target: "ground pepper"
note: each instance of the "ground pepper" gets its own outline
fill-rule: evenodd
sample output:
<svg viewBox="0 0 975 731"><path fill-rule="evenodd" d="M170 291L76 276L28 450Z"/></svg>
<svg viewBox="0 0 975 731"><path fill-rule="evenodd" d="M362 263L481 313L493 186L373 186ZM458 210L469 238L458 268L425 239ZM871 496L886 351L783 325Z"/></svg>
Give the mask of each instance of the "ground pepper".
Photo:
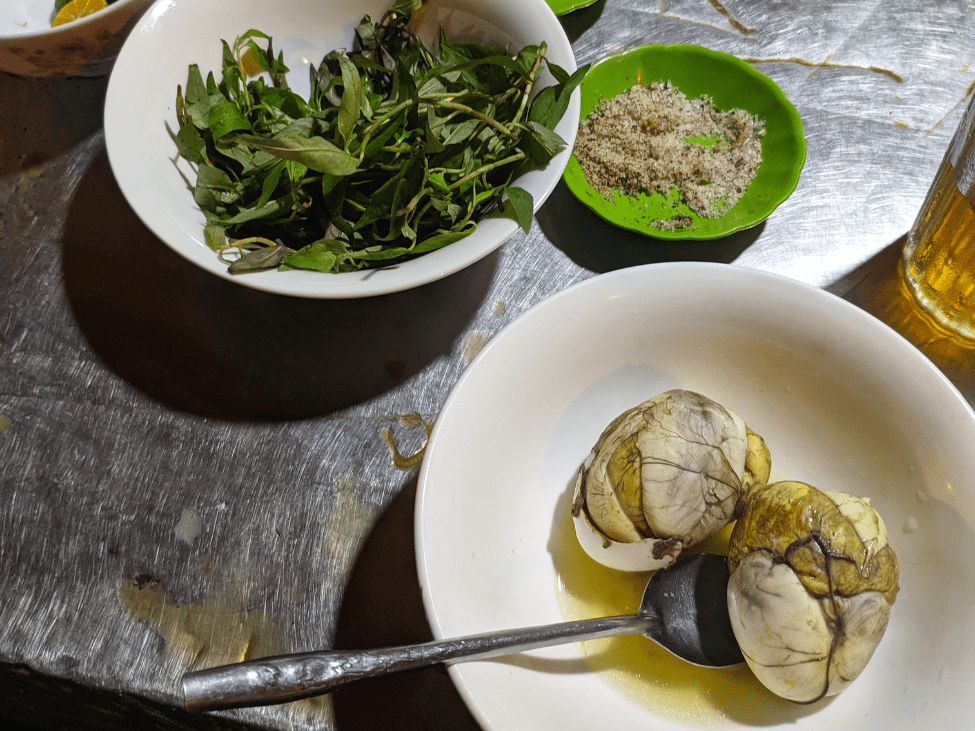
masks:
<svg viewBox="0 0 975 731"><path fill-rule="evenodd" d="M730 210L741 197L758 170L762 158L761 138L764 133L763 121L744 110L721 111L715 108L711 99L705 96L691 100L669 83L635 85L614 98L603 102L581 124L573 150L590 185L611 199L618 194L633 196L658 192L666 196L674 187L680 192L680 198L698 217L717 218ZM677 214L673 218L653 222L659 228L675 229L690 226L692 218Z"/></svg>

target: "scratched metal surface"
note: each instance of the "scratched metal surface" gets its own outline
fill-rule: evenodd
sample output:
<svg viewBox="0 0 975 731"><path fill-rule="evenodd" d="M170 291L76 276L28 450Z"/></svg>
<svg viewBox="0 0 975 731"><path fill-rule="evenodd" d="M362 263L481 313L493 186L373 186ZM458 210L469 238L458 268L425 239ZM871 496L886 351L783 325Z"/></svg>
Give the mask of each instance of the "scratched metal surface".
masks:
<svg viewBox="0 0 975 731"><path fill-rule="evenodd" d="M0 75L0 643L0 714L45 727L101 727L315 729L475 727L443 673L431 671L318 701L192 717L179 710L178 676L189 667L262 654L339 645L398 643L427 638L413 566L410 521L416 469L396 467L382 430L390 428L407 454L418 449L449 390L482 344L530 306L573 283L622 266L678 259L730 262L782 274L836 292L886 318L895 256L958 121L974 77L975 2L958 0L727 0L603 0L562 17L580 63L645 42L691 42L748 58L781 85L803 117L809 157L797 190L761 227L710 243L659 243L610 227L583 209L561 185L525 234L470 269L414 292L350 303L292 300L245 289L196 271L147 232L122 199L106 163L100 118L105 78L39 80ZM933 355L969 396L972 352Z"/></svg>

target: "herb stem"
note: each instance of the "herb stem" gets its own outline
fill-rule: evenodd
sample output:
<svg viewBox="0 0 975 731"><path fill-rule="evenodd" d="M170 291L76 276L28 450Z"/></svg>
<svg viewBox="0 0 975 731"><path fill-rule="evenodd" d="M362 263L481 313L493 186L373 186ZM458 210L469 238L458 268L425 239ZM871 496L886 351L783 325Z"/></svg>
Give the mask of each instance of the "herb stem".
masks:
<svg viewBox="0 0 975 731"><path fill-rule="evenodd" d="M247 238L234 240L220 248L217 253L221 260L227 263L231 262L225 257L225 253L235 250L239 252L243 252L248 249L253 249L263 247L275 247L279 245L279 242L260 236L256 236Z"/></svg>
<svg viewBox="0 0 975 731"><path fill-rule="evenodd" d="M541 67L541 64L547 49L547 44L543 41L539 47L539 52L532 67L529 72L525 89L522 94L521 104L512 124L516 123L520 121L527 107L530 95L535 81Z"/></svg>
<svg viewBox="0 0 975 731"><path fill-rule="evenodd" d="M448 189L454 189L496 168L525 159L527 154L519 149L515 154L510 155L507 157L482 166L456 181L448 185Z"/></svg>
<svg viewBox="0 0 975 731"><path fill-rule="evenodd" d="M425 97L420 99L421 102L427 102L435 106L456 110L470 115L484 122L509 138L517 140L518 136L515 132L506 125L499 122L495 119L466 105L445 101L435 102Z"/></svg>
<svg viewBox="0 0 975 731"><path fill-rule="evenodd" d="M366 150L374 134L385 124L391 120L402 111L416 103L414 99L409 99L395 105L381 116L377 117L365 130L360 145L360 162L365 158Z"/></svg>

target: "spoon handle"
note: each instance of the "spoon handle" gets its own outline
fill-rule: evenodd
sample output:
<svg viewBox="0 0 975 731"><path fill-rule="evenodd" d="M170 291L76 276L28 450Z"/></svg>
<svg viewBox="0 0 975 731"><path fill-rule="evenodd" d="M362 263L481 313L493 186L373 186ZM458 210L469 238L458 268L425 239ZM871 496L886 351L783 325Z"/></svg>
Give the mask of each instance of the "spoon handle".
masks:
<svg viewBox="0 0 975 731"><path fill-rule="evenodd" d="M389 648L358 651L320 651L270 657L190 672L182 676L185 709L193 712L283 703L325 693L337 687L361 680L420 668L440 663L481 659L570 642L644 632L653 620L639 615L625 615L555 624Z"/></svg>

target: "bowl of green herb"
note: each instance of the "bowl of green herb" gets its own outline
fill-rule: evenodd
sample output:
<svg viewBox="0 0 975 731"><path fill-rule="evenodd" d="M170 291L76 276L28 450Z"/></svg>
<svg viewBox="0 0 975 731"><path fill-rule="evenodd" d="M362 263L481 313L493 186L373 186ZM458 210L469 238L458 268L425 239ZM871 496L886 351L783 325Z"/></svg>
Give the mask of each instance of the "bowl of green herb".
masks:
<svg viewBox="0 0 975 731"><path fill-rule="evenodd" d="M570 154L579 119L578 83L582 76L561 25L544 0L336 0L300 0L270 4L261 0L157 1L122 49L106 94L105 133L110 165L128 202L152 232L182 256L215 275L264 291L311 298L350 298L380 295L429 283L478 261L530 224L534 213L556 186Z"/></svg>
<svg viewBox="0 0 975 731"><path fill-rule="evenodd" d="M104 76L109 72L128 32L149 0L20 0L0 3L0 70L18 75L39 77L80 75L85 76Z"/></svg>

